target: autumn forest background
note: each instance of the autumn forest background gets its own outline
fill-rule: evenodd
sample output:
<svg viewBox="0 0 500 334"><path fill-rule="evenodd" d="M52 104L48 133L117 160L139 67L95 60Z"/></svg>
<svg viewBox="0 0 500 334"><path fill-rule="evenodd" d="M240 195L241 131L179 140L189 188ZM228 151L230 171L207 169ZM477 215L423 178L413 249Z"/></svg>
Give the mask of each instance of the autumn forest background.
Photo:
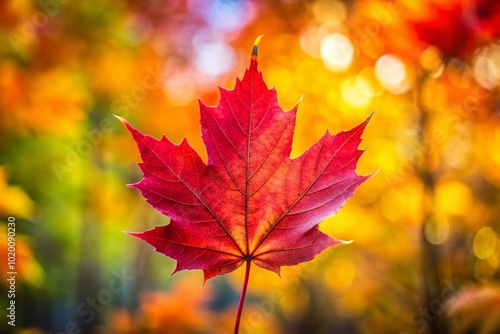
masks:
<svg viewBox="0 0 500 334"><path fill-rule="evenodd" d="M2 333L40 334L45 333L231 333L244 270L209 280L204 286L202 271L181 272L169 277L176 263L121 231L141 231L170 221L146 203L138 191L125 185L140 180L139 155L133 140L113 115L125 117L137 128L158 138L164 134L177 144L184 138L206 159L199 123L198 99L215 106L219 97L217 85L231 90L248 65L254 38L264 34L259 51L259 67L269 87L276 87L281 106L288 111L301 97L292 155L298 156L327 130L333 133L354 127L375 111L360 148L367 148L356 169L362 175L379 172L362 185L339 213L320 224L321 230L336 238L354 243L331 248L309 262L282 269L281 277L259 268L252 272L240 333L434 333L500 333L500 2L493 0L310 0L247 1L243 0L161 0L131 1L9 0L0 3L0 232ZM7 325L7 218L15 216L17 250L16 327Z"/></svg>

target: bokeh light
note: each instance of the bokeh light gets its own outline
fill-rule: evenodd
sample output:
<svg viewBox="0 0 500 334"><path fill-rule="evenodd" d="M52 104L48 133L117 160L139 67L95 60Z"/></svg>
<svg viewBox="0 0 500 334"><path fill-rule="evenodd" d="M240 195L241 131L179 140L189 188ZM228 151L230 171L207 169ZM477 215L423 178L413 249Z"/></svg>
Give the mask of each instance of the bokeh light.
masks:
<svg viewBox="0 0 500 334"><path fill-rule="evenodd" d="M444 71L445 65L443 61L441 53L437 47L430 46L424 50L421 55L420 60L420 64L423 70L427 71L431 76L435 77L439 77L442 73Z"/></svg>
<svg viewBox="0 0 500 334"><path fill-rule="evenodd" d="M338 33L333 33L322 38L321 43L321 57L326 67L330 70L334 72L338 72L346 70L352 64L354 57L354 48L351 42L345 35Z"/></svg>
<svg viewBox="0 0 500 334"><path fill-rule="evenodd" d="M369 82L362 78L358 76L354 78L349 78L344 81L341 86L341 94L344 101L348 103L352 106L357 108L364 107L368 106L371 101L371 95L373 95L373 90Z"/></svg>
<svg viewBox="0 0 500 334"><path fill-rule="evenodd" d="M178 74L172 76L167 79L164 85L164 90L167 98L169 102L173 105L180 106L185 105L192 101L195 97L196 88L193 82L190 77L186 74Z"/></svg>
<svg viewBox="0 0 500 334"><path fill-rule="evenodd" d="M410 83L406 69L404 63L396 56L387 54L380 57L375 64L375 74L382 86L391 92L395 94L401 94L406 92L411 88Z"/></svg>
<svg viewBox="0 0 500 334"><path fill-rule="evenodd" d="M149 18L143 15L139 14L131 14L124 24L122 30L122 37L132 46L137 46L140 44L145 42L150 36L153 30L152 23Z"/></svg>
<svg viewBox="0 0 500 334"><path fill-rule="evenodd" d="M246 25L253 19L255 9L255 5L253 2L241 0L216 0L212 1L206 0L191 0L189 3L190 10L204 18L213 29L225 32L233 32L244 27Z"/></svg>
<svg viewBox="0 0 500 334"><path fill-rule="evenodd" d="M473 242L473 247L474 253L478 258L483 260L488 258L494 254L496 250L497 240L497 236L494 230L490 227L483 227L475 234Z"/></svg>
<svg viewBox="0 0 500 334"><path fill-rule="evenodd" d="M450 227L448 222L446 218L438 220L430 220L425 223L425 236L428 241L433 244L440 244L446 241L449 235L450 231Z"/></svg>
<svg viewBox="0 0 500 334"><path fill-rule="evenodd" d="M352 285L353 281L356 277L356 268L350 260L346 259L338 259L333 261L332 261L331 265L325 273L325 277L326 281L330 283L333 287L339 290L343 290L348 288Z"/></svg>
<svg viewBox="0 0 500 334"><path fill-rule="evenodd" d="M500 80L500 45L489 50L481 50L476 56L473 62L473 69L474 77L479 84L483 87L487 89L493 89L499 84Z"/></svg>
<svg viewBox="0 0 500 334"><path fill-rule="evenodd" d="M235 59L234 52L230 46L224 43L209 43L198 45L196 47L195 65L197 70L198 71L209 76L218 76L227 73L234 67Z"/></svg>

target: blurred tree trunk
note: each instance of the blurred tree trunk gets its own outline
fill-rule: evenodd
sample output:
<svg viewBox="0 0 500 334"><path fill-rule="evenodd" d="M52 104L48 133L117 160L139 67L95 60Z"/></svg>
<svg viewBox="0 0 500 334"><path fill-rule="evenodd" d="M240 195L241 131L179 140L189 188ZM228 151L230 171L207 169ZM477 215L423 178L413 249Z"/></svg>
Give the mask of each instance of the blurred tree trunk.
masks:
<svg viewBox="0 0 500 334"><path fill-rule="evenodd" d="M449 333L446 312L441 308L444 308L444 301L441 300L441 292L444 287L444 280L440 271L440 260L442 256L442 250L440 246L432 243L426 238L426 225L431 224L435 225L434 222L437 218L435 214L435 187L438 176L437 177L436 165L431 156L433 146L430 140L432 131L430 121L431 116L422 98L422 90L427 81L431 79L424 73L422 69L418 69L419 74L415 86L415 90L414 99L416 112L419 118L418 138L420 146L419 158L414 163L416 172L422 182L424 190L423 199L421 230L420 238L421 242L423 296L421 305L423 316L427 321L426 332L433 334L444 334ZM433 312L438 304L441 306L439 312Z"/></svg>

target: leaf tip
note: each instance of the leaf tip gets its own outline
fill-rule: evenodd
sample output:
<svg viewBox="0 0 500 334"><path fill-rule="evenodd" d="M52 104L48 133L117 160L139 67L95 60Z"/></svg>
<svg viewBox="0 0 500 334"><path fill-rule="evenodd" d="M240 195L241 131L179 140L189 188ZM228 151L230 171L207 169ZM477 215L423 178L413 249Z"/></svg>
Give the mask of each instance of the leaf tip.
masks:
<svg viewBox="0 0 500 334"><path fill-rule="evenodd" d="M126 186L131 188L135 188L137 189L140 182L139 180L139 182L126 184Z"/></svg>
<svg viewBox="0 0 500 334"><path fill-rule="evenodd" d="M262 40L263 35L261 35L257 37L254 43L251 56L254 57L258 57L258 49L261 38Z"/></svg>
<svg viewBox="0 0 500 334"><path fill-rule="evenodd" d="M179 267L179 263L177 262L175 269L170 273L169 277L171 277L178 272L182 270L183 270L183 269Z"/></svg>
<svg viewBox="0 0 500 334"><path fill-rule="evenodd" d="M366 123L368 123L372 118L375 112L375 110L372 110L372 111L368 117L367 118L365 122Z"/></svg>
<svg viewBox="0 0 500 334"><path fill-rule="evenodd" d="M135 237L140 238L139 235L143 234L140 232L133 232L122 230L122 232L128 235Z"/></svg>
<svg viewBox="0 0 500 334"><path fill-rule="evenodd" d="M296 104L298 106L302 103L304 98L304 94L302 94Z"/></svg>
<svg viewBox="0 0 500 334"><path fill-rule="evenodd" d="M128 122L123 118L117 115L112 115L119 120L122 124L126 125Z"/></svg>

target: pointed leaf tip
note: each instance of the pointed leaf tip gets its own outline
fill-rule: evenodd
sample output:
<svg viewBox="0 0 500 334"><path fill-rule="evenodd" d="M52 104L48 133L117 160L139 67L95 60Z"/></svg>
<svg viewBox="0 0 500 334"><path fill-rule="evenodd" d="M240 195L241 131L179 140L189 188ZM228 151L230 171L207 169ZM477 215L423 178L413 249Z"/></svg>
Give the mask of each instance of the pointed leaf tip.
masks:
<svg viewBox="0 0 500 334"><path fill-rule="evenodd" d="M296 104L299 105L303 102L304 96L304 94L302 94Z"/></svg>
<svg viewBox="0 0 500 334"><path fill-rule="evenodd" d="M143 233L139 232L134 232L122 230L122 232L126 234L140 239L139 235Z"/></svg>
<svg viewBox="0 0 500 334"><path fill-rule="evenodd" d="M117 115L113 115L114 117L118 119L121 123L126 124L127 122L125 119Z"/></svg>
<svg viewBox="0 0 500 334"><path fill-rule="evenodd" d="M371 119L373 116L375 112L375 110L374 108L370 114L367 119L368 121L371 120Z"/></svg>
<svg viewBox="0 0 500 334"><path fill-rule="evenodd" d="M261 35L257 37L254 43L252 51L252 57L258 57L258 49L261 38L262 40L263 35Z"/></svg>

